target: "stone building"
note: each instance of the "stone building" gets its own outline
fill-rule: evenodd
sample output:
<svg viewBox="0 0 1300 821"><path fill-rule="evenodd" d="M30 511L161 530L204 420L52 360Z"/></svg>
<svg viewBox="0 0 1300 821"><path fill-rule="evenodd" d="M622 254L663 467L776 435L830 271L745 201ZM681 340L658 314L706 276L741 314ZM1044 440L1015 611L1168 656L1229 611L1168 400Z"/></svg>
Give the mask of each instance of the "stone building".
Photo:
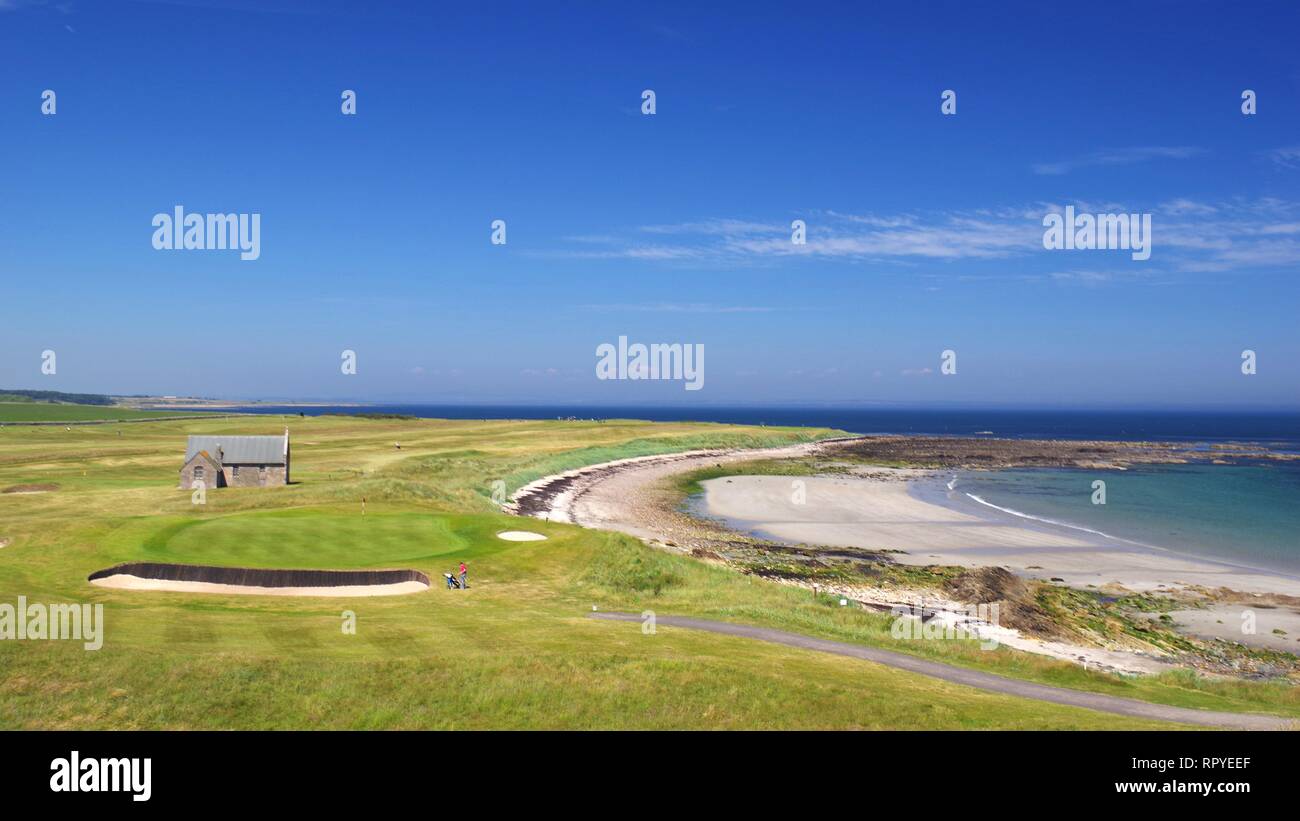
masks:
<svg viewBox="0 0 1300 821"><path fill-rule="evenodd" d="M184 464L180 472L180 489L194 489L200 481L205 488L230 487L260 487L289 484L290 478L290 440L287 428L282 436L189 436Z"/></svg>

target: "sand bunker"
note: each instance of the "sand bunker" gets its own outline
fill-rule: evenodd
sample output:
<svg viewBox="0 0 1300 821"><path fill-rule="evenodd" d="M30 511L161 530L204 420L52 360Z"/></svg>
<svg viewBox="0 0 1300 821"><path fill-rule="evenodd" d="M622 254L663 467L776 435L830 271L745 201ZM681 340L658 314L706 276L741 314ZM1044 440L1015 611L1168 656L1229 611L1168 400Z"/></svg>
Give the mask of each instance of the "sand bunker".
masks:
<svg viewBox="0 0 1300 821"><path fill-rule="evenodd" d="M497 533L497 537L504 540L520 542L547 540L546 536L538 533L526 531L517 531L514 530Z"/></svg>
<svg viewBox="0 0 1300 821"><path fill-rule="evenodd" d="M429 579L424 573L413 570L363 570L351 571L317 570L261 569L151 563L126 563L92 573L87 580L98 586L132 590L290 596L348 597L396 595L420 592L429 588Z"/></svg>

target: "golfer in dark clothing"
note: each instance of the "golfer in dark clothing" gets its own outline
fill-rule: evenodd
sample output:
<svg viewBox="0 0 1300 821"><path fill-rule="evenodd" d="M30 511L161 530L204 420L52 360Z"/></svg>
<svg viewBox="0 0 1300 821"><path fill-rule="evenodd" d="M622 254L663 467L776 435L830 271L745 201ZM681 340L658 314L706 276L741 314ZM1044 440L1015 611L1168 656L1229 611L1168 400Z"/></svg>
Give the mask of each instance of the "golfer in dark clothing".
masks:
<svg viewBox="0 0 1300 821"><path fill-rule="evenodd" d="M462 560L459 567L459 573L461 586L463 589L467 587L467 569L465 564Z"/></svg>

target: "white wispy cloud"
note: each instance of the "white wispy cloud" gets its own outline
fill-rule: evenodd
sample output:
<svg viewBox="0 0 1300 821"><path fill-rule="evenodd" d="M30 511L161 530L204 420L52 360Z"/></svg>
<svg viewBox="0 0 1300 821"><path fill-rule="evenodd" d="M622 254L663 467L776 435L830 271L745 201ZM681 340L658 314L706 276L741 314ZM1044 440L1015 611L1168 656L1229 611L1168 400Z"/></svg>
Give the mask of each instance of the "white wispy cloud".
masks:
<svg viewBox="0 0 1300 821"><path fill-rule="evenodd" d="M1059 282L1075 282L1085 284L1095 284L1112 281L1116 276L1110 271L1082 270L1077 271L1058 271L1047 274L1047 278Z"/></svg>
<svg viewBox="0 0 1300 821"><path fill-rule="evenodd" d="M713 219L668 225L641 226L639 232L677 236L680 241L672 245L631 244L617 252L624 256L646 258L655 250L664 258L716 261L805 256L854 259L925 258L938 259L993 258L1008 256L1020 249L1031 248L1040 241L1042 212L1011 209L920 215L849 214L831 211L811 213L803 218L807 226L806 242L798 246L791 241L792 224L734 219Z"/></svg>
<svg viewBox="0 0 1300 821"><path fill-rule="evenodd" d="M797 217L806 221L806 243L792 243L790 222L719 218L635 227L629 231L600 234L600 244L571 239L569 248L534 252L541 256L735 268L778 264L796 259L861 262L915 271L927 263L1006 262L1006 272L992 277L1096 284L1151 274L1154 270L1195 272L1300 264L1300 202L1270 198L1205 201L1181 196L1156 204L1071 201L1077 213L1152 213L1153 264L1099 273L1090 265L1062 268L1059 257L1052 257L1050 269L1035 265L1045 252L1042 245L1044 215L1063 212L1068 203L1041 203L957 211L853 214L835 211L813 211ZM705 310L704 306L664 305L657 310ZM946 267L939 274L965 276ZM659 243L647 235L665 239Z"/></svg>
<svg viewBox="0 0 1300 821"><path fill-rule="evenodd" d="M1266 152L1267 156L1277 165L1283 168L1290 169L1300 168L1300 145L1293 145L1295 146L1282 147Z"/></svg>
<svg viewBox="0 0 1300 821"><path fill-rule="evenodd" d="M1203 215L1214 214L1218 210L1215 206L1185 198L1178 198L1161 204L1158 208L1159 213L1178 216L1188 214Z"/></svg>
<svg viewBox="0 0 1300 821"><path fill-rule="evenodd" d="M1127 165L1141 163L1157 159L1186 159L1204 154L1204 149L1186 146L1149 146L1145 147L1132 147L1104 150L1064 161L1034 164L1032 168L1035 173L1042 175L1062 175L1079 168L1101 166Z"/></svg>
<svg viewBox="0 0 1300 821"><path fill-rule="evenodd" d="M617 236L606 234L585 234L581 235L572 235L563 237L563 241L589 244L607 244L616 243L620 241Z"/></svg>
<svg viewBox="0 0 1300 821"><path fill-rule="evenodd" d="M692 261L700 259L704 256L701 248L686 246L674 246L647 244L641 244L598 250L542 251L530 252L532 256L598 260L605 259L622 259L652 261Z"/></svg>
<svg viewBox="0 0 1300 821"><path fill-rule="evenodd" d="M1176 269L1193 272L1224 272L1241 269L1300 265L1300 203L1270 197L1253 200L1238 199L1211 204L1195 211L1181 211L1162 216L1158 211L1153 227L1153 243L1157 249L1162 247L1172 249Z"/></svg>
<svg viewBox="0 0 1300 821"><path fill-rule="evenodd" d="M578 309L607 312L655 312L678 313L763 313L775 311L772 307L717 305L706 303L637 303L633 304L596 304L580 305Z"/></svg>
<svg viewBox="0 0 1300 821"><path fill-rule="evenodd" d="M756 222L734 219L709 219L704 221L659 225L646 225L640 227L640 231L653 234L674 234L724 236L733 236L759 234L786 231L786 227L780 224Z"/></svg>

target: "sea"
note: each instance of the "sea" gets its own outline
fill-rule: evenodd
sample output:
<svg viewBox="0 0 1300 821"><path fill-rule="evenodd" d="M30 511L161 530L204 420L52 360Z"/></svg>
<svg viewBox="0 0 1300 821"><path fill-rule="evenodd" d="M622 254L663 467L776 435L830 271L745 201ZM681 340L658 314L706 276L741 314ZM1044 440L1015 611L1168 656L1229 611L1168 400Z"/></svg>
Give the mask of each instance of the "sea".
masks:
<svg viewBox="0 0 1300 821"><path fill-rule="evenodd" d="M958 471L915 486L918 497L988 519L1089 536L1098 540L1140 544L1300 576L1300 461L1254 460L1222 464L1138 465L1123 471L1032 468L991 471ZM257 405L236 409L252 413L302 414L393 413L429 418L476 419L634 418L655 421L697 421L782 426L828 427L863 434L900 434L1192 442L1208 450L1214 445L1232 442L1260 445L1278 453L1300 454L1300 413L1148 410L1017 410L796 407L735 407L444 405L306 406ZM1104 482L1104 497L1097 496L1097 480Z"/></svg>
<svg viewBox="0 0 1300 821"><path fill-rule="evenodd" d="M1141 545L1300 577L1300 463L1253 460L1234 464L1137 465L1122 471L1036 468L989 471L960 471L912 486L913 496L992 521L1066 533L1100 545Z"/></svg>

